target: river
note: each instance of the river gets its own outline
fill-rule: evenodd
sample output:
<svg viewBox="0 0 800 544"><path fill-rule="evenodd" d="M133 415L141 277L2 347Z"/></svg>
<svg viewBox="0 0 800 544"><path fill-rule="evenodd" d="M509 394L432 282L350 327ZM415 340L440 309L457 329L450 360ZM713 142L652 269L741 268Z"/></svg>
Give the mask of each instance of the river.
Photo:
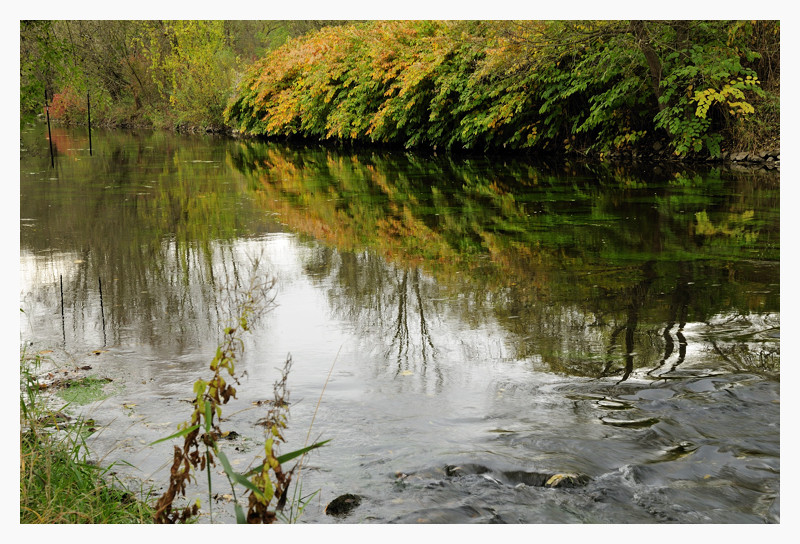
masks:
<svg viewBox="0 0 800 544"><path fill-rule="evenodd" d="M290 420L283 452L302 447L309 438L331 442L310 454L300 474L303 495L317 491L299 521L307 523L779 523L780 519L780 174L670 165L619 166L534 163L507 157L463 157L378 150L341 151L315 145L285 144L145 131L93 131L91 156L86 129L54 127L55 167L51 169L46 127L25 124L21 130L20 193L20 342L28 353L45 353L56 370L90 366L89 374L108 379L107 398L72 408L93 419L96 431L86 440L93 456L128 484L159 492L167 482L173 442L150 443L171 433L191 415L192 383L206 376L234 300L257 277L273 282L265 311L245 339L237 397L223 408L223 428L239 435L222 445L235 468L243 469L262 453L264 405L289 355ZM214 522L234 522L229 487L216 468ZM344 518L325 515L326 504L345 492L361 496L361 504ZM203 476L188 498L200 497L208 513Z"/></svg>

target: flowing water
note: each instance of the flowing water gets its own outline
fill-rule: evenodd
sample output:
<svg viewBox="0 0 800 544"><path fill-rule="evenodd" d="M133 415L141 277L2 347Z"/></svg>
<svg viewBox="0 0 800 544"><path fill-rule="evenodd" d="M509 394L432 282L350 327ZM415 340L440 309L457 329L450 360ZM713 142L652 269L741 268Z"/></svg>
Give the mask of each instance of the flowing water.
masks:
<svg viewBox="0 0 800 544"><path fill-rule="evenodd" d="M273 279L274 302L245 339L237 398L223 408L223 428L239 435L222 445L235 468L243 469L262 452L264 430L259 424L286 356L291 354L288 451L302 447L308 438L332 440L311 455L302 471L303 494L318 490L300 520L307 523L431 522L779 523L780 431L779 174L651 166L632 169L532 163L508 158L465 158L383 151L339 151L318 147L146 132L94 131L91 156L86 130L54 127L55 167L51 169L46 127L22 127L20 173L20 340L28 353L45 352L55 367L111 379L108 398L80 407L98 430L87 440L95 459L114 466L118 478L159 491L166 485L173 444L150 445L190 417L193 381L205 376L230 313L231 294L246 288L254 275ZM215 473L215 522L233 522L228 483ZM324 506L346 492L363 498L348 517L328 517ZM189 496L205 498L204 478Z"/></svg>

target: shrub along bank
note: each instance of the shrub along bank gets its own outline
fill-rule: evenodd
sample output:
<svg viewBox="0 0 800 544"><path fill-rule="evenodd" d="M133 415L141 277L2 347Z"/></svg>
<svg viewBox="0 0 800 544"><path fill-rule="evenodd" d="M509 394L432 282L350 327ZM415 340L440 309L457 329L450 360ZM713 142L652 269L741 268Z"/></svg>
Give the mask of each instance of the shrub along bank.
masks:
<svg viewBox="0 0 800 544"><path fill-rule="evenodd" d="M568 153L600 158L638 154L666 158L729 158L740 152L775 157L779 148L780 22L776 21L372 21L326 26L306 23L290 33L286 22L276 22L281 39L264 22L198 21L125 21L57 22L21 23L22 112L41 110L41 90L48 89L52 98L51 117L74 123L86 119L86 92L94 96L93 117L104 123L234 132L242 135L307 138L335 143L374 144L459 151L522 151L538 154Z"/></svg>
<svg viewBox="0 0 800 544"><path fill-rule="evenodd" d="M226 115L227 122L242 133L272 136L300 135L325 140L351 140L457 150L520 149L542 152L575 152L599 156L656 146L680 158L694 154L716 157L737 146L777 148L779 29L778 22L618 21L570 22L378 21L327 29L290 41L251 67Z"/></svg>

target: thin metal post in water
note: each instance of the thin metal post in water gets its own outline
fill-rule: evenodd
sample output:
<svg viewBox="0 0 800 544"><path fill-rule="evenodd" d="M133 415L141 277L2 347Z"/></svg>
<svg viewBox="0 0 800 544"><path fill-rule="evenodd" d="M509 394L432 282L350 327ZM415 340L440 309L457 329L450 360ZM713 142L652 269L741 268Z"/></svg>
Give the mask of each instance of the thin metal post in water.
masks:
<svg viewBox="0 0 800 544"><path fill-rule="evenodd" d="M107 342L104 315L103 301L102 290L102 284L100 276L98 279L100 297L101 315L103 331L104 339L104 348Z"/></svg>
<svg viewBox="0 0 800 544"><path fill-rule="evenodd" d="M49 114L49 106L47 100L47 93L46 88L44 92L45 96L45 102L46 114L48 130L48 138L50 150L51 162L51 168L54 168L54 154L52 142L51 130Z"/></svg>
<svg viewBox="0 0 800 544"><path fill-rule="evenodd" d="M60 280L61 302L62 331L62 335L64 343L66 342L65 333L65 325L64 308L63 285L63 276L61 275L59 276Z"/></svg>
<svg viewBox="0 0 800 544"><path fill-rule="evenodd" d="M89 92L87 89L87 109L88 119L89 141L89 145L90 157L92 154L92 141L91 122L91 118L90 99Z"/></svg>

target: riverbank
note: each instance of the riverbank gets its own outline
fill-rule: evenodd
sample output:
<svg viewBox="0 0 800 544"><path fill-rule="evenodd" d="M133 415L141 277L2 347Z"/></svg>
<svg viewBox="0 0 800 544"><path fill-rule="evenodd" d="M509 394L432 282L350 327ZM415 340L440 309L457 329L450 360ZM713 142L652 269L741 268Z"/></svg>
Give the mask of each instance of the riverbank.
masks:
<svg viewBox="0 0 800 544"><path fill-rule="evenodd" d="M41 355L30 357L23 353L21 357L20 430L20 524L73 524L152 523L152 508L135 493L115 479L113 465L104 467L90 460L84 439L96 431L91 422L69 415L62 409L56 408L55 399L44 393L47 384L41 381L37 373L44 361ZM75 390L86 384L75 381Z"/></svg>
<svg viewBox="0 0 800 544"><path fill-rule="evenodd" d="M449 156L466 158L491 156L503 159L526 160L571 161L632 167L650 165L657 171L711 166L738 172L780 171L780 148L779 137L765 146L747 150L724 151L717 157L691 155L675 156L663 141L639 145L634 148L606 154L573 151L563 151L545 156L528 151L500 149L488 151L463 150L447 152ZM121 122L105 122L92 127L116 130L161 130L177 134L202 134L239 140L287 143L303 146L309 145L326 147L338 151L389 150L406 151L401 145L355 141L329 141L297 136L270 137L243 133L228 127L214 127L184 124L156 126L149 122L141 120L135 123ZM52 121L53 126L86 127L87 123L74 121L70 122ZM439 155L438 150L431 148L421 148L414 151L423 156ZM33 122L46 123L45 117L41 115L29 117Z"/></svg>
<svg viewBox="0 0 800 544"><path fill-rule="evenodd" d="M31 21L21 25L21 113L43 113L44 94L52 121L85 124L90 114L93 126L166 129L184 133L245 134L281 139L303 137L309 142L465 153L517 153L538 157L567 156L599 161L637 159L701 162L709 160L774 167L780 156L780 24L776 21L609 21L322 21L296 28L290 40L266 39L270 32L292 27L284 20L271 30L265 22L186 21L108 22Z"/></svg>
<svg viewBox="0 0 800 544"><path fill-rule="evenodd" d="M693 160L718 159L725 153L779 146L778 27L767 23L723 23L635 21L521 22L378 21L325 29L285 44L250 66L225 112L225 122L243 133L270 136L304 136L312 139L396 144L408 149L429 148L451 152L513 150L541 155L574 153L602 160L609 155L639 154L656 146L666 156Z"/></svg>

